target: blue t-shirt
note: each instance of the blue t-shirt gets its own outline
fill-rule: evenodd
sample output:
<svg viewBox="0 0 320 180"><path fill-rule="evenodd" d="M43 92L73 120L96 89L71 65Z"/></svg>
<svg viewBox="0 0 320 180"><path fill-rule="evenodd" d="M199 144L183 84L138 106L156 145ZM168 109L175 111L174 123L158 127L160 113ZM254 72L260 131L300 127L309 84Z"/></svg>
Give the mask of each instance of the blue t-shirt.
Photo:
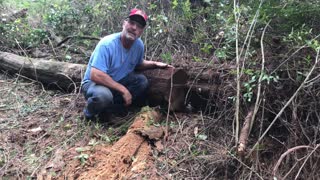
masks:
<svg viewBox="0 0 320 180"><path fill-rule="evenodd" d="M144 52L144 44L140 38L136 39L130 49L125 49L122 44L120 38L120 33L116 33L107 36L102 39L97 45L91 56L84 76L83 83L90 80L91 67L94 67L104 72L110 76L114 81L119 81L133 71L137 65L141 64L143 60Z"/></svg>

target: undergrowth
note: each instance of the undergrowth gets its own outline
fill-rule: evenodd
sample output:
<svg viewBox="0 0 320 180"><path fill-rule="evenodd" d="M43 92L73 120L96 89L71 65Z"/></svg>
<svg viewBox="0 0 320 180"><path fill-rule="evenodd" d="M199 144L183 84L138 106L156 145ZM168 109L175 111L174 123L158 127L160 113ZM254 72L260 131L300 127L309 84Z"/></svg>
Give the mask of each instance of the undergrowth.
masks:
<svg viewBox="0 0 320 180"><path fill-rule="evenodd" d="M166 154L166 159L158 159L160 174L169 178L181 179L186 177L204 179L216 178L261 179L300 179L311 179L318 176L319 120L319 65L318 61L319 49L319 4L317 0L305 1L282 0L278 1L219 1L215 0L203 1L180 0L168 1L89 1L67 1L63 0L45 1L23 1L1 0L0 7L2 11L0 29L0 49L25 55L32 57L36 49L49 54L49 58L64 61L86 63L98 39L103 36L121 30L121 23L132 7L143 8L149 15L150 20L142 38L145 43L146 59L164 61L175 65L188 64L202 64L201 68L194 70L199 74L206 68L218 73L219 83L215 84L219 90L199 100L200 106L205 108L199 111L196 117L191 117L196 123L187 122L188 118L182 119L175 117L176 125L172 124L174 136ZM60 148L64 150L78 143L82 146L99 143L112 143L125 133L127 123L118 129L105 129L99 124L85 122L80 116L83 106L80 94L63 94L46 90L37 83L9 78L5 76L2 81L0 107L1 119L0 174L9 177L34 176L47 160L53 158L55 150ZM238 155L236 150L244 121L252 111L250 128L245 156ZM15 10L28 9L26 15L12 19ZM197 85L199 79L198 74L192 81ZM85 161L87 156L83 155L78 159ZM210 78L203 81L213 83ZM193 68L187 67L188 71Z"/></svg>

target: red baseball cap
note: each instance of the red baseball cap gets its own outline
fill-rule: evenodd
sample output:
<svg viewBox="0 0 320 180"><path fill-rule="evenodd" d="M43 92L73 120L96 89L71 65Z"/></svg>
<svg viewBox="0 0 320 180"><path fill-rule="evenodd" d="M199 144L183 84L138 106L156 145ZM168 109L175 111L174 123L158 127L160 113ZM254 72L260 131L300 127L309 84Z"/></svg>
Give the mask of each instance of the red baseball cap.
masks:
<svg viewBox="0 0 320 180"><path fill-rule="evenodd" d="M147 14L143 11L139 9L135 8L131 10L129 16L130 19L136 21L142 25L145 26L148 19L148 18Z"/></svg>

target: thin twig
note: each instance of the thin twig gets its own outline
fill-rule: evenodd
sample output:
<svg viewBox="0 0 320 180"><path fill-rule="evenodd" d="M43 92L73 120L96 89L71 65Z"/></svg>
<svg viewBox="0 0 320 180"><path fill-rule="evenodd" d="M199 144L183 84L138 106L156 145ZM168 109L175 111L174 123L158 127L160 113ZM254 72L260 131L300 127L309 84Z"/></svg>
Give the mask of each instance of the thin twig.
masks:
<svg viewBox="0 0 320 180"><path fill-rule="evenodd" d="M252 172L254 172L259 178L263 180L264 178L257 172L244 163L239 159L232 153L228 151L229 155L231 155L231 157L232 157L237 160L237 161L248 169Z"/></svg>
<svg viewBox="0 0 320 180"><path fill-rule="evenodd" d="M166 128L165 135L165 139L167 139L169 131L169 123L168 125L170 113L171 103L173 84L173 78L174 68L171 68L171 72L170 87L169 97L168 104L167 114L166 121Z"/></svg>
<svg viewBox="0 0 320 180"><path fill-rule="evenodd" d="M265 65L265 61L264 46L263 42L265 33L268 26L271 21L270 19L269 21L266 25L263 31L260 43L261 45L262 60L261 65L261 71L260 76L258 82L257 96L256 100L252 117L250 127L249 134L251 130L253 125L256 114L259 108L260 100L261 89L261 85L262 79L264 75Z"/></svg>
<svg viewBox="0 0 320 180"><path fill-rule="evenodd" d="M237 79L236 100L235 123L235 135L234 133L235 139L235 146L237 146L239 137L240 119L239 120L240 106L240 66L239 47L238 31L239 27L239 17L238 13L239 7L237 3L237 0L234 0L234 7L233 12L234 10L234 15L236 27L235 37L236 39L236 63L237 71L236 69L237 75Z"/></svg>
<svg viewBox="0 0 320 180"><path fill-rule="evenodd" d="M274 177L276 176L276 172L282 161L286 156L292 152L293 152L299 149L306 148L312 148L309 146L304 145L300 146L297 146L289 149L284 153L282 154L274 167L272 173Z"/></svg>
<svg viewBox="0 0 320 180"><path fill-rule="evenodd" d="M257 18L259 17L259 13L262 5L264 1L265 0L261 0L259 6L253 19L250 25L249 29L247 33L246 38L244 42L239 56L241 57L244 49L246 49L246 51L243 59L241 73L240 73L241 75L239 76L242 76L244 68L245 61L247 57L248 52L250 48L251 40L253 36L252 34L254 33L254 29L257 22Z"/></svg>
<svg viewBox="0 0 320 180"><path fill-rule="evenodd" d="M305 165L307 161L314 152L319 148L320 144L317 144L316 146L309 155L308 155L303 163L299 169L299 170L295 178L295 180L299 178L298 177L302 169Z"/></svg>

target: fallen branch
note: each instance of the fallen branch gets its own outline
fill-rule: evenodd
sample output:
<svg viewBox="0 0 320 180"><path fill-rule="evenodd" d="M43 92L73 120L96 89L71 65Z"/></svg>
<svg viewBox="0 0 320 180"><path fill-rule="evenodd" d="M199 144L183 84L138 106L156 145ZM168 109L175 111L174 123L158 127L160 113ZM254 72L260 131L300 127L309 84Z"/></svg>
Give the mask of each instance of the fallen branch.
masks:
<svg viewBox="0 0 320 180"><path fill-rule="evenodd" d="M319 148L320 144L317 144L316 146L309 155L308 155L303 163L299 169L299 170L295 178L295 180L299 178L298 177L302 169L306 163L307 161L314 152Z"/></svg>
<svg viewBox="0 0 320 180"><path fill-rule="evenodd" d="M299 146L297 146L289 149L281 155L279 159L273 169L272 173L273 177L276 177L276 173L281 163L286 156L291 153L297 150L301 149L305 149L312 148L311 146L303 145ZM315 148L316 150L319 146L318 144L317 147Z"/></svg>
<svg viewBox="0 0 320 180"><path fill-rule="evenodd" d="M240 156L244 156L246 149L249 135L250 131L250 126L252 119L253 121L252 117L254 112L254 107L252 106L249 111L246 117L242 128L240 134L239 139L239 143L237 151Z"/></svg>
<svg viewBox="0 0 320 180"><path fill-rule="evenodd" d="M100 38L91 36L85 36L75 35L73 36L68 36L62 40L57 43L56 47L59 47L60 46L67 41L74 38L86 39L93 40L100 40Z"/></svg>

